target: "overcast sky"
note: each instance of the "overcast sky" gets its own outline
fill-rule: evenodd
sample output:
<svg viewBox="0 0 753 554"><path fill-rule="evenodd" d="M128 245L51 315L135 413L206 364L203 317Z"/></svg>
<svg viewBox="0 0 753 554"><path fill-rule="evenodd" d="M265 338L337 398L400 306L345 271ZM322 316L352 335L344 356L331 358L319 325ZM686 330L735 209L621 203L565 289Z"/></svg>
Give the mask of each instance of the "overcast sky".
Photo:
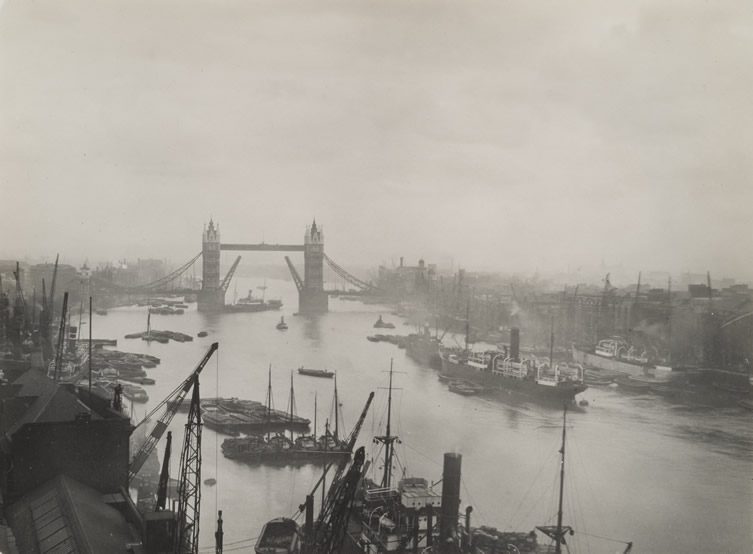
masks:
<svg viewBox="0 0 753 554"><path fill-rule="evenodd" d="M691 270L738 276L753 275L753 4L749 1L546 2L381 0L93 1L6 1L0 10L0 257L72 255L93 260L156 256L181 261L199 251L202 225L213 215L226 242L300 242L306 224L314 217L325 226L327 252L342 264L376 263L404 256L477 267L527 271L616 263L639 269Z"/></svg>

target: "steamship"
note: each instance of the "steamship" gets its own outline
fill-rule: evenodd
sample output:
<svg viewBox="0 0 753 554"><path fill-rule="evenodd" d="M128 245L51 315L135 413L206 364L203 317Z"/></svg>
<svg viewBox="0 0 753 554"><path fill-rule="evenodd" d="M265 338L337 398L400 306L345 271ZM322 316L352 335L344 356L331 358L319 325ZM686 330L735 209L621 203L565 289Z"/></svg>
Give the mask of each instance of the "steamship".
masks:
<svg viewBox="0 0 753 554"><path fill-rule="evenodd" d="M601 340L591 350L572 345L572 356L574 361L586 367L613 373L617 373L633 377L640 377L648 375L671 371L672 368L651 363L646 352L639 352L622 337L613 337Z"/></svg>
<svg viewBox="0 0 753 554"><path fill-rule="evenodd" d="M552 364L551 360L531 358L521 360L519 356L519 330L514 327L511 331L511 343L509 353L497 350L474 352L467 349L442 349L440 355L442 366L442 376L454 379L460 379L481 385L487 391L508 391L518 393L535 399L560 403L573 401L576 395L586 390L582 365L565 363Z"/></svg>
<svg viewBox="0 0 753 554"><path fill-rule="evenodd" d="M278 299L272 299L266 300L262 298L258 298L254 297L250 289L246 297L238 299L234 304L225 305L226 311L235 312L257 312L271 310L279 310L282 306L282 301Z"/></svg>

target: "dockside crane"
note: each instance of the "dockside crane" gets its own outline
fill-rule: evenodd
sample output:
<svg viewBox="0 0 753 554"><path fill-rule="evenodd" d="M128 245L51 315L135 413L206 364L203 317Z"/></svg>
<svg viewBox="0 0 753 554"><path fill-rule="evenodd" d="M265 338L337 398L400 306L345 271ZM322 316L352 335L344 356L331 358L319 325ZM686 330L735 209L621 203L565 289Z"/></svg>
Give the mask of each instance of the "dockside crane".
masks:
<svg viewBox="0 0 753 554"><path fill-rule="evenodd" d="M183 447L181 455L178 497L177 531L175 535L174 550L175 554L197 554L199 547L199 535L201 488L201 443L202 427L199 386L199 376L197 372L192 377L192 397L189 410L188 420L185 426L185 434Z"/></svg>
<svg viewBox="0 0 753 554"><path fill-rule="evenodd" d="M340 552L342 544L348 525L356 492L363 473L365 454L364 448L360 447L355 454L351 466L342 478L333 482L328 495L328 500L320 513L312 537L307 539L305 550L306 554L331 553Z"/></svg>
<svg viewBox="0 0 753 554"><path fill-rule="evenodd" d="M157 494L156 511L160 511L165 509L166 505L168 484L169 484L169 466L171 453L172 433L168 430L166 441L165 451L163 457L163 463L160 475Z"/></svg>
<svg viewBox="0 0 753 554"><path fill-rule="evenodd" d="M164 407L164 411L144 443L134 457L129 468L129 482L134 479L168 427L175 414L181 406L187 394L198 382L198 376L206 365L211 357L218 348L218 343L214 342L191 374L150 412L134 429L143 424Z"/></svg>

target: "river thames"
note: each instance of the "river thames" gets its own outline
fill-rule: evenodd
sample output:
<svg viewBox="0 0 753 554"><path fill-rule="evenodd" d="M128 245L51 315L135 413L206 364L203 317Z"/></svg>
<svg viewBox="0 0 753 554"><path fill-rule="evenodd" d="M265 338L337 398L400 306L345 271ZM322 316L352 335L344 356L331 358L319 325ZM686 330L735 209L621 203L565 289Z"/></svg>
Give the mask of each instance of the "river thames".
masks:
<svg viewBox="0 0 753 554"><path fill-rule="evenodd" d="M394 345L366 341L379 314L396 324L395 334L415 332L386 307L331 298L329 314L308 318L296 316L297 294L292 282L267 280L266 298L282 298L283 310L258 313L200 314L193 303L183 316L152 316L152 328L174 330L194 335L205 329L209 335L189 343L152 344L122 336L146 328L146 308L133 305L114 309L93 319L94 338L118 338L118 350L147 353L161 357L161 364L147 373L157 384L145 387L151 400L133 407L137 421L192 371L212 342L219 341L219 350L201 374L201 396L237 397L265 401L268 365L271 364L275 408L286 410L291 372L300 366L336 370L345 430L349 433L371 390L377 393L357 443L366 446L368 460L379 453L371 439L382 432L386 416L388 370L394 358L393 431L400 436L395 475L420 476L437 483L441 478L443 452L462 453L462 506L473 505L473 524L522 531L555 522L562 412L511 398L463 397L450 392L434 370L415 363ZM752 552L753 529L753 414L736 407L718 409L670 404L655 396L628 394L615 389L592 387L580 396L589 406L569 413L565 489L564 522L574 527L575 535L568 540L572 552L621 552L628 540L638 553ZM293 515L321 474L320 466L253 466L223 458L220 446L225 436L204 428L202 480L213 477L218 484L202 487L200 552L213 552L217 509L223 510L226 552L253 552L254 538L268 519ZM332 418L332 380L294 375L297 414L314 420L314 395L318 398L319 433L326 417ZM177 477L185 414L177 413L170 427L176 440L170 476ZM263 279L238 278L241 292L262 285ZM290 326L286 332L275 330L281 314ZM382 460L372 459L372 470L381 474Z"/></svg>

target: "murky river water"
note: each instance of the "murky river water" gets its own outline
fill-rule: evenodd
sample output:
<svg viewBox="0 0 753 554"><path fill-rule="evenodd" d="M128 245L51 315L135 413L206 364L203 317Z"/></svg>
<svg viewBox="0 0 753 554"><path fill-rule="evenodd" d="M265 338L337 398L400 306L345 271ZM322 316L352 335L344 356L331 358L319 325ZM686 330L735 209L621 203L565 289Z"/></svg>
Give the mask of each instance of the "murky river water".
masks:
<svg viewBox="0 0 753 554"><path fill-rule="evenodd" d="M434 370L416 364L393 345L365 341L379 312L397 324L396 333L412 332L383 307L330 299L330 313L316 318L294 317L298 298L292 283L268 280L267 296L284 299L282 312L210 315L197 313L194 303L183 316L152 316L153 327L193 334L206 329L210 336L187 343L162 344L123 339L124 334L144 329L147 309L134 306L111 310L107 316L94 316L94 337L117 338L119 350L150 353L162 358L161 366L148 371L158 384L146 387L151 402L136 406L137 417L158 402L192 371L213 340L220 343L219 352L204 370L201 380L202 396L235 396L263 401L266 393L268 364L272 363L275 407L286 409L291 369L303 366L336 370L346 430L353 425L371 390L377 393L359 440L374 457L377 453L370 441L386 420L386 390L391 356L395 362L393 424L402 442L398 449L399 473L440 480L443 452L455 451L463 454L463 505L474 505L473 523L524 531L556 521L558 462L562 412L515 400L457 396L440 383ZM753 552L753 414L734 408L713 410L671 405L656 397L630 395L613 389L591 388L582 395L591 405L569 415L564 521L577 529L570 542L572 552L621 552L625 546L600 537L635 542L633 553ZM253 552L253 541L265 521L281 515L291 516L320 475L319 467L255 467L222 458L220 446L224 436L204 428L202 479L216 477L217 486L202 488L201 552L213 552L216 512L222 508L225 522L225 551ZM295 376L297 413L313 419L314 394L318 394L320 433L323 419L331 416L332 380ZM177 444L182 442L185 414L177 414L171 426ZM284 333L274 329L281 313L285 315L290 329ZM240 279L241 291L263 284L261 280ZM173 456L172 475L178 476L178 454ZM381 462L374 459L373 468L380 472Z"/></svg>

